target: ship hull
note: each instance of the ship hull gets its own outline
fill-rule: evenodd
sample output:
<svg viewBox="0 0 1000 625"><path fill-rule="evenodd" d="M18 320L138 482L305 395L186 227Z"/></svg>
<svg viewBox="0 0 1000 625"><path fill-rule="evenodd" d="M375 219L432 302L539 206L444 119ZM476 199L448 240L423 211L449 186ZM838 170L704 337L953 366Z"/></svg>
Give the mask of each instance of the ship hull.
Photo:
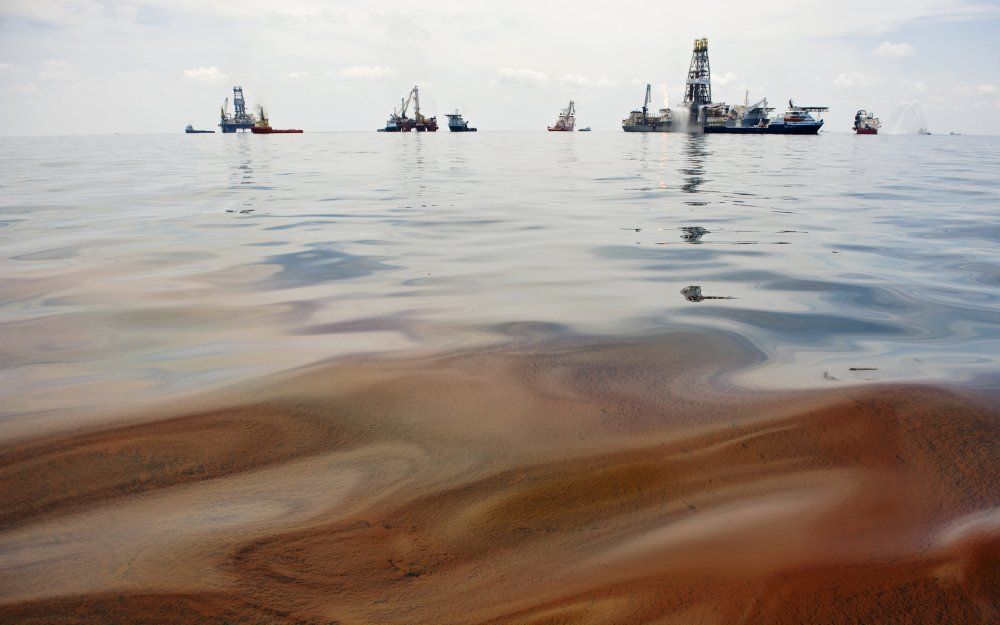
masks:
<svg viewBox="0 0 1000 625"><path fill-rule="evenodd" d="M878 132L878 130L874 128L856 128L855 133L859 135L876 135Z"/></svg>
<svg viewBox="0 0 1000 625"><path fill-rule="evenodd" d="M683 132L672 123L662 123L660 124L624 124L622 127L625 132L646 132L669 133Z"/></svg>
<svg viewBox="0 0 1000 625"><path fill-rule="evenodd" d="M572 132L573 129L569 128L549 127L548 126L548 131L553 132Z"/></svg>
<svg viewBox="0 0 1000 625"><path fill-rule="evenodd" d="M450 132L477 132L477 128L457 127L449 127Z"/></svg>
<svg viewBox="0 0 1000 625"><path fill-rule="evenodd" d="M250 131L253 127L253 122L244 123L226 122L220 124L221 131L226 134L235 133L239 131Z"/></svg>
<svg viewBox="0 0 1000 625"><path fill-rule="evenodd" d="M216 131L210 130L185 130L186 134L214 134L215 132Z"/></svg>
<svg viewBox="0 0 1000 625"><path fill-rule="evenodd" d="M300 134L304 131L300 129L282 129L264 128L253 127L251 130L253 134Z"/></svg>
<svg viewBox="0 0 1000 625"><path fill-rule="evenodd" d="M822 126L821 124L797 125L789 124L773 124L764 127L716 126L704 126L704 133L709 134L739 134L762 135L816 135Z"/></svg>

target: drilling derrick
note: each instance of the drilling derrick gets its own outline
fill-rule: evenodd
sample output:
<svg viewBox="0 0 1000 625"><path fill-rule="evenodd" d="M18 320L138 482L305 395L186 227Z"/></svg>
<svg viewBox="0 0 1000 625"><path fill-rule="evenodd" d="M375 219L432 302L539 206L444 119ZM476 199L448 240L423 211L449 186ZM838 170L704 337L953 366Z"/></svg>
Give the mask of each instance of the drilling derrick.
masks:
<svg viewBox="0 0 1000 625"><path fill-rule="evenodd" d="M234 96L234 116L238 121L247 117L244 97L242 88L238 86L233 88Z"/></svg>
<svg viewBox="0 0 1000 625"><path fill-rule="evenodd" d="M253 115L246 112L245 101L242 88L236 85L233 89L233 97L234 113L231 118L228 114L228 108L227 104L223 106L221 113L220 127L223 133L233 133L240 130L247 131L253 127L256 121Z"/></svg>
<svg viewBox="0 0 1000 625"><path fill-rule="evenodd" d="M707 38L695 40L688 76L686 83L685 103L700 105L712 103L711 88L711 80Z"/></svg>
<svg viewBox="0 0 1000 625"><path fill-rule="evenodd" d="M710 65L709 61L707 37L695 40L686 86L684 105L691 107L691 121L697 121L702 107L712 102Z"/></svg>

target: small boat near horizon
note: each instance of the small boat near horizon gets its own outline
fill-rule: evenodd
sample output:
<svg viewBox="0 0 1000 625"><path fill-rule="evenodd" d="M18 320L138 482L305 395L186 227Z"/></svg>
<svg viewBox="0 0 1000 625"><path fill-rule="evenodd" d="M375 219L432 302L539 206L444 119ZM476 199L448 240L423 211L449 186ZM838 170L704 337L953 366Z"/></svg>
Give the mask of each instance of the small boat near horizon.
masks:
<svg viewBox="0 0 1000 625"><path fill-rule="evenodd" d="M185 134L213 134L216 132L213 130L203 130L195 129L192 124L188 124L185 128Z"/></svg>

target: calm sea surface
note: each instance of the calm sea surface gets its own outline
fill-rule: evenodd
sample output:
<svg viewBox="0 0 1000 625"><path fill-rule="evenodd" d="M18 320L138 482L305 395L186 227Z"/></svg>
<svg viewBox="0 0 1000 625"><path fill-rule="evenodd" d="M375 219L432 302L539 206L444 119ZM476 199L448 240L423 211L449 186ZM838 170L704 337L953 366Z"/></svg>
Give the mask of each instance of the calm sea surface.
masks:
<svg viewBox="0 0 1000 625"><path fill-rule="evenodd" d="M0 157L0 410L7 420L57 409L98 407L133 400L156 399L258 377L334 357L369 353L447 349L496 342L572 336L632 336L688 328L713 329L742 338L759 363L737 373L740 384L773 387L806 387L889 380L925 380L980 384L995 380L1000 343L1000 139L968 136L782 137L516 133L390 135L371 132L290 136L204 135L7 138Z"/></svg>

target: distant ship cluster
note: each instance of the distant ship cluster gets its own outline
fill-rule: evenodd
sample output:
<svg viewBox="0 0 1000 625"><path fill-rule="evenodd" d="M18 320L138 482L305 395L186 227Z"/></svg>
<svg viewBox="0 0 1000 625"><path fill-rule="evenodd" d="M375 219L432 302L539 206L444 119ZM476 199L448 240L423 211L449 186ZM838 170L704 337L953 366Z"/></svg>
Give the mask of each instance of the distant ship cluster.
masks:
<svg viewBox="0 0 1000 625"><path fill-rule="evenodd" d="M829 109L825 106L799 106L790 99L784 115L773 116L766 97L751 103L747 92L744 104L732 105L713 101L707 38L695 39L686 83L683 103L676 109L665 107L654 113L650 110L651 85L647 83L642 107L633 111L621 122L624 132L681 132L685 133L815 135L824 125L821 115ZM221 109L219 126L223 133L252 132L256 134L301 133L298 129L273 129L261 107L257 115L247 112L242 87L236 86L233 99L234 113L228 114L228 98ZM401 99L399 108L393 110L381 132L436 132L438 128L436 116L427 117L421 112L418 86L414 86L406 97ZM576 103L571 100L558 116L556 122L546 129L553 132L590 131L589 127L576 129ZM864 110L858 110L853 127L855 134L877 134L880 126L879 118ZM457 110L447 116L449 130L453 132L476 132L478 128L470 127ZM197 130L188 124L186 133L213 133L213 130ZM413 118L408 114L412 104Z"/></svg>

